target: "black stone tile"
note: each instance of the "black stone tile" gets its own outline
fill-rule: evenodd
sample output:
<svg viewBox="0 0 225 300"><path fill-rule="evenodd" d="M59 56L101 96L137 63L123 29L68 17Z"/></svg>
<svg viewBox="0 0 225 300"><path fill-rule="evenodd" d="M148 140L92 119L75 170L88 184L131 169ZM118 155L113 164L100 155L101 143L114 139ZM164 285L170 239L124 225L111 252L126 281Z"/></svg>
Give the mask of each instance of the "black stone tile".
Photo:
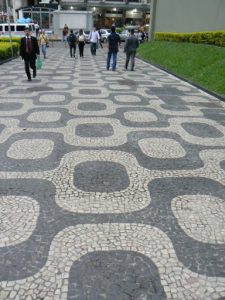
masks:
<svg viewBox="0 0 225 300"><path fill-rule="evenodd" d="M154 263L148 258L141 254L127 251L111 251L93 252L84 256L78 261L74 262L70 271L68 293L68 300L76 299L79 300L92 300L96 299L101 300L105 299L110 300L129 300L133 299L160 300L166 299L166 295L161 284L158 270Z"/></svg>

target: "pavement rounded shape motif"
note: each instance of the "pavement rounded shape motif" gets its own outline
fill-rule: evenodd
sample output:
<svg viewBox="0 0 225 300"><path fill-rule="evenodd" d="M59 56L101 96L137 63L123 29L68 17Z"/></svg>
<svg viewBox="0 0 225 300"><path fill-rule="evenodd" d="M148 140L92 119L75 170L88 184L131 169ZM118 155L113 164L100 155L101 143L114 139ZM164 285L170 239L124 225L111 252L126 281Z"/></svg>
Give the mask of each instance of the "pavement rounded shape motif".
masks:
<svg viewBox="0 0 225 300"><path fill-rule="evenodd" d="M18 159L31 159L29 160L45 158L51 154L54 148L54 142L50 140L44 139L22 139L13 143L10 147L7 152L7 156L11 158Z"/></svg>
<svg viewBox="0 0 225 300"><path fill-rule="evenodd" d="M37 111L39 112L34 112L29 115L27 119L28 121L33 122L54 122L58 121L61 117L61 113L54 111Z"/></svg>
<svg viewBox="0 0 225 300"><path fill-rule="evenodd" d="M37 202L33 199L29 197L21 196L0 196L0 247L5 247L18 244L28 239L32 234L35 228L38 216L39 216L39 206Z"/></svg>
<svg viewBox="0 0 225 300"><path fill-rule="evenodd" d="M136 252L122 251L100 251L98 252L93 252L84 256L78 261L74 262L70 270L69 285L68 300L77 299L77 300L90 299L103 299L103 297L108 300L122 299L125 300L136 299L166 300L166 295L160 281L160 279L157 268L151 261L149 258Z"/></svg>
<svg viewBox="0 0 225 300"><path fill-rule="evenodd" d="M56 94L43 94L45 95L41 95L39 99L39 101L44 103L46 102L50 102L55 103L65 101L65 97L64 95Z"/></svg>
<svg viewBox="0 0 225 300"><path fill-rule="evenodd" d="M184 129L190 134L196 136L206 138L218 138L223 137L223 133L222 133L216 128L210 125L201 123L197 123L193 122L194 123L183 123L181 124Z"/></svg>
<svg viewBox="0 0 225 300"><path fill-rule="evenodd" d="M84 89L86 88L81 89L80 87L79 92L80 94L85 95L91 95L89 94L93 95L97 95L101 94L101 90L99 89L86 89L88 88Z"/></svg>
<svg viewBox="0 0 225 300"><path fill-rule="evenodd" d="M97 102L86 102L84 103L80 103L78 104L78 108L79 110L88 111L94 111L105 110L106 108L106 104Z"/></svg>
<svg viewBox="0 0 225 300"><path fill-rule="evenodd" d="M176 217L178 222L181 227L188 235L197 240L206 243L221 244L225 244L225 199L222 199L215 197L207 195L185 195L174 198L172 201L171 205L173 212Z"/></svg>
<svg viewBox="0 0 225 300"><path fill-rule="evenodd" d="M157 121L157 117L153 113L145 111L127 111L129 112L125 112L124 115L125 119L126 119L132 122L141 122L139 123L145 122L153 122Z"/></svg>
<svg viewBox="0 0 225 300"><path fill-rule="evenodd" d="M120 164L112 162L92 161L88 161L90 162L85 162L76 166L74 172L74 185L79 189L89 192L97 192L101 193L108 192L114 192L124 190L129 186L129 178L126 170L124 166Z"/></svg>
<svg viewBox="0 0 225 300"><path fill-rule="evenodd" d="M23 105L24 104L14 102L14 103L12 102L10 103L0 103L0 111L5 111L3 110L11 111L20 109Z"/></svg>
<svg viewBox="0 0 225 300"><path fill-rule="evenodd" d="M90 124L86 123L87 124L81 124L76 127L76 129L75 133L77 136L86 137L109 137L113 135L114 133L113 127L109 124L105 123L94 124Z"/></svg>
<svg viewBox="0 0 225 300"><path fill-rule="evenodd" d="M134 72L123 70L125 55L119 51L116 72L106 70L106 48L98 49L96 56L92 56L86 46L84 58L70 58L68 49L61 42L48 49L48 57L42 69L37 71L37 77L27 82L22 61L16 58L0 67L0 145L1 166L0 179L0 228L5 235L0 250L0 299L26 300L37 299L51 300L82 299L133 299L137 300L150 299L204 300L221 299L225 297L225 245L224 231L225 159L224 150L225 122L223 118L225 103L153 66L136 59Z"/></svg>
<svg viewBox="0 0 225 300"><path fill-rule="evenodd" d="M186 154L186 152L180 144L175 140L164 138L146 138L138 141L138 144L142 152L146 155L150 157L164 159L171 159L184 157Z"/></svg>
<svg viewBox="0 0 225 300"><path fill-rule="evenodd" d="M127 102L132 102L136 103L141 102L141 100L138 96L132 95L116 95L115 98L118 102L126 103Z"/></svg>

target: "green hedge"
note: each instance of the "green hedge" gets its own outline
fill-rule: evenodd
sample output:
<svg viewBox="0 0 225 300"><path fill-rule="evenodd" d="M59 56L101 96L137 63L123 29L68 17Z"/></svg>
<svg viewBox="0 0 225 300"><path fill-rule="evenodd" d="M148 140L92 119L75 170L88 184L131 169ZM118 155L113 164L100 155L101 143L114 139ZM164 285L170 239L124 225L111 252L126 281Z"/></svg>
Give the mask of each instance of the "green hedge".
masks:
<svg viewBox="0 0 225 300"><path fill-rule="evenodd" d="M121 33L123 30L124 29L120 27L116 27L116 31L117 33Z"/></svg>
<svg viewBox="0 0 225 300"><path fill-rule="evenodd" d="M158 41L164 41L185 42L197 43L208 44L220 46L221 46L225 47L225 30L223 31L213 31L203 32L183 33L163 32L156 32L155 35L155 40Z"/></svg>
<svg viewBox="0 0 225 300"><path fill-rule="evenodd" d="M0 42L0 59L2 59L3 60L11 57L11 50L10 43L8 42ZM18 56L19 48L19 44L15 42L12 43L13 50L13 54L14 56Z"/></svg>
<svg viewBox="0 0 225 300"><path fill-rule="evenodd" d="M19 37L12 37L12 42L20 44L21 40L21 38ZM9 37L0 37L0 42L9 42Z"/></svg>

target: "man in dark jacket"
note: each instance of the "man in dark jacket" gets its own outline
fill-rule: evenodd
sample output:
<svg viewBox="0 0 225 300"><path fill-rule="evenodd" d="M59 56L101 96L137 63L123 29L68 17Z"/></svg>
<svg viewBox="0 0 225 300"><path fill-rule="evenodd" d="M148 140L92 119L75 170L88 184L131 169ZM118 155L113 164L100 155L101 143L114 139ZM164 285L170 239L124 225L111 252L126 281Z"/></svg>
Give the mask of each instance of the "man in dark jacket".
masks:
<svg viewBox="0 0 225 300"><path fill-rule="evenodd" d="M33 78L37 77L36 76L36 59L40 54L38 43L36 38L30 35L30 29L27 27L24 32L25 32L25 38L24 36L21 40L20 51L20 55L24 61L25 65L25 69L28 79L28 81L31 81L30 67L33 71Z"/></svg>
<svg viewBox="0 0 225 300"><path fill-rule="evenodd" d="M118 48L121 42L120 37L115 31L115 27L112 27L111 29L111 33L108 37L108 49L107 66L107 70L109 70L110 66L111 55L113 57L112 70L113 71L115 71L116 67Z"/></svg>
<svg viewBox="0 0 225 300"><path fill-rule="evenodd" d="M76 44L77 38L75 32L74 34L72 28L70 31L70 34L67 39L68 41L68 42L70 49L70 55L71 59L73 56L75 59L76 48Z"/></svg>
<svg viewBox="0 0 225 300"><path fill-rule="evenodd" d="M124 48L124 52L126 52L126 58L125 69L127 70L128 65L131 58L131 71L135 70L134 69L135 60L136 50L139 46L139 42L138 39L134 34L134 29L131 29L131 33L130 35L126 40Z"/></svg>

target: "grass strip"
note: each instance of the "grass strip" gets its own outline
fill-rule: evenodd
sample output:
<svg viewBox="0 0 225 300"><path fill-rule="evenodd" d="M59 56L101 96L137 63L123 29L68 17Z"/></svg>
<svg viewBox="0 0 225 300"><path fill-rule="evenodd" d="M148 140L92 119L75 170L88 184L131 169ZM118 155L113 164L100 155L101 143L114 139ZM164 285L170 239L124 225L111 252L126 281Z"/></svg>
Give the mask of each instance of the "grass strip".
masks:
<svg viewBox="0 0 225 300"><path fill-rule="evenodd" d="M225 48L209 45L199 44L183 43L159 41L142 44L138 50L138 57L142 58L150 62L157 64L171 72L175 73L175 74L193 82L211 91L219 94L225 96Z"/></svg>

